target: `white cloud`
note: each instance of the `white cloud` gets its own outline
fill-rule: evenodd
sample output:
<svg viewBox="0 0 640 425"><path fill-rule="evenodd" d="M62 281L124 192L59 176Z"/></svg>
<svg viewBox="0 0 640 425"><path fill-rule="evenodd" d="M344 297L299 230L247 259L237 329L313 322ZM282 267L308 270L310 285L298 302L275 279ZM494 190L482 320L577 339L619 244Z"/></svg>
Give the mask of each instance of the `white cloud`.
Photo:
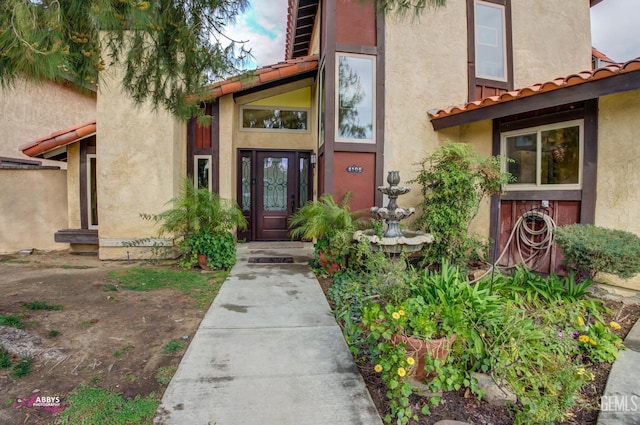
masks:
<svg viewBox="0 0 640 425"><path fill-rule="evenodd" d="M592 45L611 58L617 61L623 62L640 56L640 0L605 0L591 8Z"/></svg>
<svg viewBox="0 0 640 425"><path fill-rule="evenodd" d="M228 27L225 34L236 40L247 41L246 47L252 49L253 59L253 65L248 68L259 67L274 64L283 60L285 55L286 31L288 4L287 0L251 0L251 8L237 19L236 24Z"/></svg>

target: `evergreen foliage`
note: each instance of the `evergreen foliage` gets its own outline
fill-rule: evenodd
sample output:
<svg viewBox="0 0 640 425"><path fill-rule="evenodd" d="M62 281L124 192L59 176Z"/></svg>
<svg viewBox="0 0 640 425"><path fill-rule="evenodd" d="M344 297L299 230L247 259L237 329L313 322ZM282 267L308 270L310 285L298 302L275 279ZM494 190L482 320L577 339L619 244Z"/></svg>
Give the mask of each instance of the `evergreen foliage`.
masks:
<svg viewBox="0 0 640 425"><path fill-rule="evenodd" d="M611 273L623 278L628 278L640 272L640 237L632 233L624 231L583 224L576 224L555 228L555 240L562 250L564 255L564 260L568 267L573 267L592 276L599 272Z"/></svg>
<svg viewBox="0 0 640 425"><path fill-rule="evenodd" d="M237 43L223 35L226 25L233 22L248 6L248 0L192 0L188 2L173 0L140 1L136 0L6 0L0 3L0 86L9 86L19 77L40 81L70 81L81 88L97 84L99 73L112 63L122 63L125 73L122 83L125 91L136 102L151 101L154 106L162 106L180 117L189 118L198 108L186 100L187 95L196 94L208 83L237 71L248 53L241 42Z"/></svg>

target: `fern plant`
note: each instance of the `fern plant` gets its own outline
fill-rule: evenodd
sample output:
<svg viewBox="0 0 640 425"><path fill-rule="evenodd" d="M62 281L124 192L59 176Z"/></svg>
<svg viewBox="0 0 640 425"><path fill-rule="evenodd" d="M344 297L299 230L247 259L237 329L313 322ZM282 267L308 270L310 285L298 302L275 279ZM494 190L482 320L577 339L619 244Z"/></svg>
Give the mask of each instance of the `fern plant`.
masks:
<svg viewBox="0 0 640 425"><path fill-rule="evenodd" d="M230 234L235 228L246 229L247 222L236 202L230 200L222 199L219 195L204 188L196 188L190 178L184 178L180 195L170 201L174 207L158 214L140 214L144 219L153 221L160 224L159 231L159 237L171 233L177 240L177 245L183 255L182 266L191 267L197 263L197 254L205 254L214 268L230 268L235 262L235 241Z"/></svg>

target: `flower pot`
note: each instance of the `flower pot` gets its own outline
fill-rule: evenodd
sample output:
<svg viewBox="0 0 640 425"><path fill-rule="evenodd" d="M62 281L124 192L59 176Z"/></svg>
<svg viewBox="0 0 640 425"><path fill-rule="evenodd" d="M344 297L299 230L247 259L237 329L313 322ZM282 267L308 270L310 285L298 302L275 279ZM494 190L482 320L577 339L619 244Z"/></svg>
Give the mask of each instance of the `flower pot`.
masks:
<svg viewBox="0 0 640 425"><path fill-rule="evenodd" d="M395 334L391 336L391 341L396 344L404 343L407 354L415 358L416 362L412 375L413 379L420 381L424 380L429 376L425 369L425 356L429 354L432 359L437 359L444 360L448 355L452 346L455 341L457 336L455 334L451 337L432 340Z"/></svg>
<svg viewBox="0 0 640 425"><path fill-rule="evenodd" d="M208 271L212 270L211 269L208 265L207 262L207 256L204 254L198 254L198 264L201 269Z"/></svg>
<svg viewBox="0 0 640 425"><path fill-rule="evenodd" d="M330 276L333 276L339 269L340 271L340 265L334 261L328 258L325 252L321 252L319 255L319 260L320 264L327 272Z"/></svg>

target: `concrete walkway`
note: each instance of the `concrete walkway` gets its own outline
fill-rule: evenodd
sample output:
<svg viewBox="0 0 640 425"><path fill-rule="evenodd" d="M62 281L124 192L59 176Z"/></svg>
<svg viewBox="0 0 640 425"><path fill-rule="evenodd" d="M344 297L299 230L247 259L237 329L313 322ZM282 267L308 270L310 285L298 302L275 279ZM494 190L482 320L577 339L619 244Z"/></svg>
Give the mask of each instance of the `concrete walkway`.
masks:
<svg viewBox="0 0 640 425"><path fill-rule="evenodd" d="M635 425L640 424L640 320L633 327L625 339L624 344L627 349L620 352L619 358L614 363L611 369L603 396L601 400L600 412L597 423L599 425Z"/></svg>
<svg viewBox="0 0 640 425"><path fill-rule="evenodd" d="M323 293L308 264L312 251L311 244L284 243L279 245L251 243L239 245L237 262L202 322L165 393L155 419L154 424L197 425L204 424L227 425L270 425L383 424L378 414L327 303ZM292 256L295 264L249 263L249 257L275 257Z"/></svg>

